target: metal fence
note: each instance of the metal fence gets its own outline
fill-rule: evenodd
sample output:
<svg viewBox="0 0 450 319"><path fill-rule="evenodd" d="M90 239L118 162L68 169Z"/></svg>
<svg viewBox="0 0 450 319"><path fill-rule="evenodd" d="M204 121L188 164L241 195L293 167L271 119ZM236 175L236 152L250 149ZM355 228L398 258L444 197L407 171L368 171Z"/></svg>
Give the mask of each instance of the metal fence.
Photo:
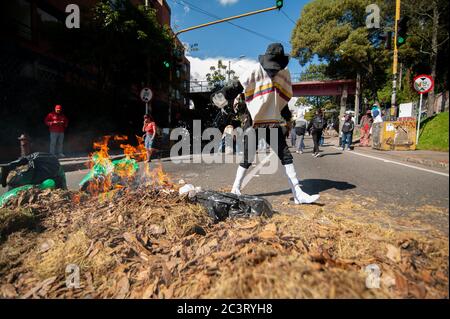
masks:
<svg viewBox="0 0 450 319"><path fill-rule="evenodd" d="M207 82L209 81L191 81L190 84L190 93L205 93L210 92L213 90L213 86L212 86Z"/></svg>
<svg viewBox="0 0 450 319"><path fill-rule="evenodd" d="M329 78L324 78L323 75L303 73L292 73L291 75L291 79L293 83L301 82L302 81L311 81L328 80L332 80ZM212 86L207 82L209 81L191 81L190 84L190 92L193 93L199 93L210 92L213 90L213 86Z"/></svg>

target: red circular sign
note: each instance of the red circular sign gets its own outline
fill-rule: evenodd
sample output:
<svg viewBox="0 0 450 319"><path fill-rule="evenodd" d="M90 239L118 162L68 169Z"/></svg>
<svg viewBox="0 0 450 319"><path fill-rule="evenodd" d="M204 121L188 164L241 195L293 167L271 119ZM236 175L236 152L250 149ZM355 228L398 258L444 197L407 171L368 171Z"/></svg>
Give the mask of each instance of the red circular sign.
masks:
<svg viewBox="0 0 450 319"><path fill-rule="evenodd" d="M419 94L423 94L427 93L433 89L434 85L434 81L432 77L428 75L419 75L414 78L414 88Z"/></svg>

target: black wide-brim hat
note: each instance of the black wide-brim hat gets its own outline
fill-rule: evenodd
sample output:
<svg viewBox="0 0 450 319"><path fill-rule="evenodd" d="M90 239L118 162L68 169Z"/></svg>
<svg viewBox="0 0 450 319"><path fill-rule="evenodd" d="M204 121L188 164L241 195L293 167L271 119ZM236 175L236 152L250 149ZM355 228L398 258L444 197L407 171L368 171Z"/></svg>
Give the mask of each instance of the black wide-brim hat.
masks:
<svg viewBox="0 0 450 319"><path fill-rule="evenodd" d="M283 70L288 65L289 61L289 56L284 54L284 46L280 43L273 43L268 46L265 54L259 56L259 61L261 65L262 65L264 69L277 70Z"/></svg>

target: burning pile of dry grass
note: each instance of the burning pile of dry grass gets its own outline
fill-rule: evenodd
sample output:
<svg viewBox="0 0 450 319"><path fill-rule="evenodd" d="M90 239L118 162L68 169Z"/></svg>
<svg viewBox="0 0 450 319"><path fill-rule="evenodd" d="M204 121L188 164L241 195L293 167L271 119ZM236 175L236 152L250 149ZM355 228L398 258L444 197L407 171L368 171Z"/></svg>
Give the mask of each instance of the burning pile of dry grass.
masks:
<svg viewBox="0 0 450 319"><path fill-rule="evenodd" d="M35 217L33 227L10 229L0 247L0 297L13 298L291 298L405 298L437 298L448 297L448 243L446 238L427 238L416 233L398 232L340 217L323 207L304 209L301 214L293 215L280 213L269 219L260 218L236 219L213 224L203 208L166 189L121 189L109 196L91 197L79 192L33 190L23 194L5 209L10 214L26 211ZM372 263L380 269L380 289L370 289L366 287L367 274L364 269ZM80 288L66 288L66 266L76 264L80 270Z"/></svg>

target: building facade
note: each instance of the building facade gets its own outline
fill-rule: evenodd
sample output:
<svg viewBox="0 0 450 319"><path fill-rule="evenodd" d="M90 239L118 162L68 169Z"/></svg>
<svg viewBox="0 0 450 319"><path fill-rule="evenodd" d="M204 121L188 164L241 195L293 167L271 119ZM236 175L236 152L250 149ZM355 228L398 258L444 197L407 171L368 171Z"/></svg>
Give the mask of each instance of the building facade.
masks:
<svg viewBox="0 0 450 319"><path fill-rule="evenodd" d="M88 140L96 138L100 131L117 131L117 126L128 128L131 135L139 134L144 107L139 98L139 90L146 83L136 83L135 90L129 91L129 101L120 107L95 108L96 105L114 103L114 96L104 96L104 92L96 87L98 73L96 69L88 64L78 65L65 56L58 54L52 47L46 33L49 26L64 23L68 14L65 11L68 4L77 4L81 11L81 28L90 11L97 4L98 0L9 0L0 2L0 120L0 153L3 157L14 158L17 153L17 141L13 138L6 139L5 136L18 135L25 132L35 138L35 148L42 151L46 149L47 138L43 118L57 103L62 104L72 120L69 125L70 133L67 141L68 147L75 152L88 150L92 146ZM160 127L169 127L180 109L188 108L189 77L190 67L182 49L176 58L175 54L167 58L173 61L169 70L173 80L170 88L152 87L154 98L152 105L160 120ZM156 10L157 18L160 24L170 26L171 9L165 0L128 0L134 5L147 5ZM113 117L115 112L116 128L105 119ZM88 114L97 120L89 124L84 121ZM180 41L174 37L177 46L182 48Z"/></svg>

